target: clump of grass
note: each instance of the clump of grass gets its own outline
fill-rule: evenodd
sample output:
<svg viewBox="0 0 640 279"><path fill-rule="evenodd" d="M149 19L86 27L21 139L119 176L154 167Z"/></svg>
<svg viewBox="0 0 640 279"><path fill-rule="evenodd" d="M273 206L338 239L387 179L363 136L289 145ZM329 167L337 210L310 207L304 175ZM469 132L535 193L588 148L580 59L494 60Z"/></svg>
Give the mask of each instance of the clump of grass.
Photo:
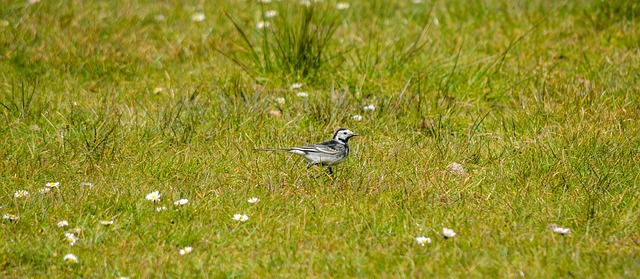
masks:
<svg viewBox="0 0 640 279"><path fill-rule="evenodd" d="M331 53L330 45L333 35L339 26L339 17L326 10L320 11L317 5L290 5L280 10L274 10L280 15L269 18L265 17L265 6L263 5L261 11L262 15L259 24L259 28L242 26L225 10L225 15L233 24L241 39L238 43L246 49L249 55L240 56L227 51L218 50L225 56L231 60L252 76L265 75L274 75L284 80L295 79L315 79L325 64L330 62L337 53Z"/></svg>
<svg viewBox="0 0 640 279"><path fill-rule="evenodd" d="M5 91L0 98L0 106L3 110L5 117L5 121L9 122L10 119L25 120L29 118L38 118L42 113L48 109L48 104L46 100L42 100L42 84L35 78L33 78L28 80L22 79L17 83L14 79L8 88L4 88L0 90Z"/></svg>

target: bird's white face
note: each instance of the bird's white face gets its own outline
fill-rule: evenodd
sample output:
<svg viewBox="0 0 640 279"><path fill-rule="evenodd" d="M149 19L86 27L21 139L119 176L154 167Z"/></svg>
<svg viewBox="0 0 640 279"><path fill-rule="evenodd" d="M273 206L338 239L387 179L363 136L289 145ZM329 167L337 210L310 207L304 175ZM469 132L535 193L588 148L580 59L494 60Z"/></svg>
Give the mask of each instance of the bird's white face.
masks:
<svg viewBox="0 0 640 279"><path fill-rule="evenodd" d="M342 129L337 131L334 137L334 139L342 142L347 142L349 138L353 137L354 136L358 136L358 135L351 131L347 129Z"/></svg>

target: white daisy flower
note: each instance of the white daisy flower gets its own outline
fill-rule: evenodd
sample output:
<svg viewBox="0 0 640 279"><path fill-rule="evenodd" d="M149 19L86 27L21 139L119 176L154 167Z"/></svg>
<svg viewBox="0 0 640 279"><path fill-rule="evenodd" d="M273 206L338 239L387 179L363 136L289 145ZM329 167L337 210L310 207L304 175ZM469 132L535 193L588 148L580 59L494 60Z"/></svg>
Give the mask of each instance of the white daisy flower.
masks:
<svg viewBox="0 0 640 279"><path fill-rule="evenodd" d="M306 98L308 97L308 93L306 92L299 92L295 95L298 97L302 98Z"/></svg>
<svg viewBox="0 0 640 279"><path fill-rule="evenodd" d="M233 219L237 221L244 222L248 220L249 219L247 215L241 214L235 214L233 217Z"/></svg>
<svg viewBox="0 0 640 279"><path fill-rule="evenodd" d="M206 17L204 13L200 12L196 13L195 13L191 16L191 20L194 22L200 22L204 20L205 20Z"/></svg>
<svg viewBox="0 0 640 279"><path fill-rule="evenodd" d="M112 225L115 222L111 220L103 220L99 222L101 223L99 224L106 226Z"/></svg>
<svg viewBox="0 0 640 279"><path fill-rule="evenodd" d="M362 121L363 117L360 115L354 115L350 118L356 121Z"/></svg>
<svg viewBox="0 0 640 279"><path fill-rule="evenodd" d="M375 106L372 104L368 105L367 105L363 107L363 110L366 111L373 111L375 110Z"/></svg>
<svg viewBox="0 0 640 279"><path fill-rule="evenodd" d="M447 166L447 167L451 172L456 174L459 175L463 175L466 173L462 165L456 162L452 162L452 163Z"/></svg>
<svg viewBox="0 0 640 279"><path fill-rule="evenodd" d="M59 188L60 184L60 182L48 182L50 183L46 183L45 186L45 187L50 188Z"/></svg>
<svg viewBox="0 0 640 279"><path fill-rule="evenodd" d="M175 200L174 205L179 206L180 206L184 205L188 203L188 199L181 199L176 201Z"/></svg>
<svg viewBox="0 0 640 279"><path fill-rule="evenodd" d="M275 10L270 10L265 12L265 17L268 18L272 18L276 16L277 16L277 11Z"/></svg>
<svg viewBox="0 0 640 279"><path fill-rule="evenodd" d="M153 94L157 94L161 93L164 89L163 87L156 87L155 89L154 87Z"/></svg>
<svg viewBox="0 0 640 279"><path fill-rule="evenodd" d="M39 192L43 194L49 194L47 193L51 192L51 188L46 187L38 189Z"/></svg>
<svg viewBox="0 0 640 279"><path fill-rule="evenodd" d="M19 217L13 214L4 214L3 216L3 220L15 221L19 219Z"/></svg>
<svg viewBox="0 0 640 279"><path fill-rule="evenodd" d="M69 244L73 246L76 242L79 239L72 233L65 233L65 238Z"/></svg>
<svg viewBox="0 0 640 279"><path fill-rule="evenodd" d="M260 21L256 23L256 27L257 29L261 29L270 27L270 22L266 21Z"/></svg>
<svg viewBox="0 0 640 279"><path fill-rule="evenodd" d="M344 10L349 8L350 6L350 4L345 2L340 2L336 4L336 8L339 10Z"/></svg>
<svg viewBox="0 0 640 279"><path fill-rule="evenodd" d="M456 233L451 229L444 227L442 230L442 235L446 238L452 238L456 236Z"/></svg>
<svg viewBox="0 0 640 279"><path fill-rule="evenodd" d="M157 207L156 210L158 212L162 211L167 210L167 207L165 206L160 206L162 207Z"/></svg>
<svg viewBox="0 0 640 279"><path fill-rule="evenodd" d="M301 83L294 83L291 85L291 89L298 89L302 88L303 84Z"/></svg>
<svg viewBox="0 0 640 279"><path fill-rule="evenodd" d="M68 221L65 220L61 220L63 221L60 221L57 223L57 227L61 228L64 227L69 226L69 225Z"/></svg>
<svg viewBox="0 0 640 279"><path fill-rule="evenodd" d="M78 259L76 255L72 254L66 254L63 259L64 259L65 262L72 263L77 263L78 261Z"/></svg>
<svg viewBox="0 0 640 279"><path fill-rule="evenodd" d="M185 247L179 250L179 254L181 255L185 255L191 253L193 249L191 246L186 246L188 247Z"/></svg>
<svg viewBox="0 0 640 279"><path fill-rule="evenodd" d="M146 195L146 199L153 202L157 202L160 201L161 193L160 195L159 191L154 191Z"/></svg>
<svg viewBox="0 0 640 279"><path fill-rule="evenodd" d="M422 236L418 236L420 237L416 237L415 239L417 243L423 246L426 244L432 243L431 242L432 240L430 238Z"/></svg>
<svg viewBox="0 0 640 279"><path fill-rule="evenodd" d="M17 198L27 197L29 196L29 192L25 190L18 190L14 193L14 197Z"/></svg>
<svg viewBox="0 0 640 279"><path fill-rule="evenodd" d="M564 228L556 226L558 225L552 224L550 226L553 231L554 232L563 235L572 233L570 232L572 231L568 228Z"/></svg>
<svg viewBox="0 0 640 279"><path fill-rule="evenodd" d="M259 200L257 197L253 197L251 198L250 198L246 201L249 203L254 204L260 201Z"/></svg>
<svg viewBox="0 0 640 279"><path fill-rule="evenodd" d="M281 97L278 97L274 99L276 103L280 105L284 105L286 102L285 98Z"/></svg>

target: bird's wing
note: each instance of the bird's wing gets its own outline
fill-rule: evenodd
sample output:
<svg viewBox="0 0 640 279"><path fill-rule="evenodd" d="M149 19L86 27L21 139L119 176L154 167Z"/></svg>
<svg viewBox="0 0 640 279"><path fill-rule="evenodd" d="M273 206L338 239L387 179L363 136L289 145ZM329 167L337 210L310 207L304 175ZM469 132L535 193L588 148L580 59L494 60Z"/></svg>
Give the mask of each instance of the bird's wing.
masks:
<svg viewBox="0 0 640 279"><path fill-rule="evenodd" d="M332 141L328 141L322 143L311 145L296 147L290 149L289 152L296 153L301 152L305 154L310 153L321 153L329 155L337 155L341 152L339 147L339 143Z"/></svg>

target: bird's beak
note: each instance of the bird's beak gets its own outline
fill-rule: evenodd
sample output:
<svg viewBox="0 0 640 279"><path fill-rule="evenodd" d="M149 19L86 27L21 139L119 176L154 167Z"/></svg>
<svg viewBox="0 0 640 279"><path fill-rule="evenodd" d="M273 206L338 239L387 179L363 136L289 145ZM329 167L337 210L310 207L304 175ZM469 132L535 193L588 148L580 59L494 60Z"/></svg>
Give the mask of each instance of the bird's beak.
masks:
<svg viewBox="0 0 640 279"><path fill-rule="evenodd" d="M354 134L356 133L352 134L352 136L359 136L359 134Z"/></svg>

